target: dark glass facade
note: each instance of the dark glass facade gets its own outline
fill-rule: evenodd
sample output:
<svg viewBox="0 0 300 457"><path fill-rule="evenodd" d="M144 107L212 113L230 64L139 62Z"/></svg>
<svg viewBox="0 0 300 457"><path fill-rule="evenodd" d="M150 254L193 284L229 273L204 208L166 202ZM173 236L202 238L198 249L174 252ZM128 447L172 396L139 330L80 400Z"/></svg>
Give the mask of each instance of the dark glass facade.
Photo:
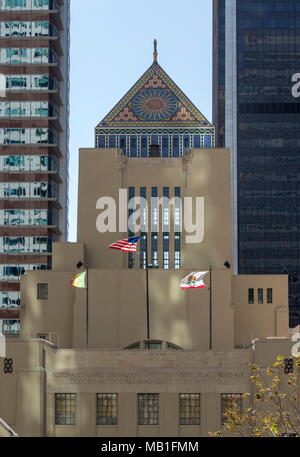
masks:
<svg viewBox="0 0 300 457"><path fill-rule="evenodd" d="M237 37L236 41L237 51L236 67L237 71L237 171L238 186L237 190L238 206L238 274L289 274L290 326L294 327L300 323L300 132L300 98L293 97L292 90L293 84L292 79L293 75L300 72L300 0L236 0ZM222 1L218 1L221 19ZM219 41L224 40L224 36L219 35ZM222 113L220 119L222 124Z"/></svg>
<svg viewBox="0 0 300 457"><path fill-rule="evenodd" d="M216 146L221 147L225 147L225 0L214 1L214 23L213 46L214 52L213 59L214 63L213 103L214 107L213 112L214 117L213 121L216 131Z"/></svg>

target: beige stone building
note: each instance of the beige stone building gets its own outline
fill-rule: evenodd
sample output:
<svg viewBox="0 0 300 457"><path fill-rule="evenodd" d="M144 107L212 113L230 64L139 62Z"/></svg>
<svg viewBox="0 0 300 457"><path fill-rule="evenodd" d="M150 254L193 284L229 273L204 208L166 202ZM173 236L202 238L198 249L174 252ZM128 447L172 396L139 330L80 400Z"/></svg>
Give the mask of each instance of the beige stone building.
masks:
<svg viewBox="0 0 300 457"><path fill-rule="evenodd" d="M21 337L6 337L6 353L0 373L0 416L21 436L106 436L200 437L221 429L224 410L234 396L251 391L248 366L252 361L266 367L280 354L290 361L292 343L289 337L288 318L288 279L287 275L265 276L235 276L232 269L232 231L230 150L213 148L214 129L156 63L156 55L153 65L96 129L96 148L80 150L78 218L78 243L58 243L53 246L53 270L29 272L21 279ZM137 224L141 224L141 238L136 254L107 249L111 243L129 237L126 217L134 213L128 199L142 195L148 203L148 232L147 254L144 234L147 212L143 206ZM180 281L193 271L208 271L212 264L212 274L205 277L206 288L186 290L180 289ZM184 203L182 212L174 205L153 207L151 197L180 197ZM192 234L184 219L190 216L187 201L193 201L193 222L200 234L200 241L191 243ZM146 260L149 264L150 349L147 348ZM87 270L88 265L88 289L72 288L71 281L76 274ZM116 229L102 233L102 221ZM102 215L109 209L115 209L106 220ZM200 203L197 220L196 197ZM150 219L156 229L150 232ZM212 311L210 328L210 304Z"/></svg>

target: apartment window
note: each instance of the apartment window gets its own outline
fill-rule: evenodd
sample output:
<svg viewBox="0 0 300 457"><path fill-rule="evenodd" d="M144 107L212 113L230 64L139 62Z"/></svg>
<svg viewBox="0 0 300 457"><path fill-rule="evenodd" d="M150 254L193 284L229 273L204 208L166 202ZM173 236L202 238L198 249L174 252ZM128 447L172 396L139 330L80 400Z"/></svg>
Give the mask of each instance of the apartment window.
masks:
<svg viewBox="0 0 300 457"><path fill-rule="evenodd" d="M272 288L268 288L267 291L267 302L268 304L272 304L273 302L273 290Z"/></svg>
<svg viewBox="0 0 300 457"><path fill-rule="evenodd" d="M258 304L263 304L263 290L264 289L260 288L258 290Z"/></svg>
<svg viewBox="0 0 300 457"><path fill-rule="evenodd" d="M248 303L250 304L254 304L254 290L255 289L251 288L249 289L248 290Z"/></svg>
<svg viewBox="0 0 300 457"><path fill-rule="evenodd" d="M65 394L61 393L59 394L55 394L55 425L75 425L76 405L76 394L72 393L67 393Z"/></svg>
<svg viewBox="0 0 300 457"><path fill-rule="evenodd" d="M227 417L226 419L225 415L228 409L230 409L235 405L233 404L237 404L238 408L239 411L242 412L242 394L238 393L229 393L227 394L221 394L221 415L222 425L224 425L227 421Z"/></svg>
<svg viewBox="0 0 300 457"><path fill-rule="evenodd" d="M117 402L118 394L97 394L97 425L117 425Z"/></svg>
<svg viewBox="0 0 300 457"><path fill-rule="evenodd" d="M200 425L200 394L180 394L180 425Z"/></svg>
<svg viewBox="0 0 300 457"><path fill-rule="evenodd" d="M138 394L138 425L158 425L159 421L158 417L159 409L159 394Z"/></svg>
<svg viewBox="0 0 300 457"><path fill-rule="evenodd" d="M48 284L37 284L37 299L40 300L48 300Z"/></svg>

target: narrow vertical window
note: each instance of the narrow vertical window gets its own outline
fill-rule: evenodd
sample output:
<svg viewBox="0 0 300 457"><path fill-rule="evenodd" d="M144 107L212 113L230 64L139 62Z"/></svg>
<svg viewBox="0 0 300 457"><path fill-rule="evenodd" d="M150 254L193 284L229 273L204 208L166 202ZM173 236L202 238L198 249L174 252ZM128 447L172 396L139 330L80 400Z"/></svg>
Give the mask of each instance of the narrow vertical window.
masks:
<svg viewBox="0 0 300 457"><path fill-rule="evenodd" d="M267 302L268 304L272 304L273 302L273 290L272 288L268 288L267 291Z"/></svg>
<svg viewBox="0 0 300 457"><path fill-rule="evenodd" d="M181 191L180 187L176 187L174 191L175 200L174 213L174 265L175 269L180 269L181 267L181 204L180 199L181 195Z"/></svg>
<svg viewBox="0 0 300 457"><path fill-rule="evenodd" d="M120 144L119 142L120 146L119 146L123 151L123 153L126 157L127 153L126 136L127 135L120 135Z"/></svg>
<svg viewBox="0 0 300 457"><path fill-rule="evenodd" d="M164 232L168 232L169 234L170 226L170 211L169 198L170 194L169 189L168 187L164 187L163 190L163 228Z"/></svg>
<svg viewBox="0 0 300 457"><path fill-rule="evenodd" d="M140 219L141 229L141 234L142 238L140 241L140 268L142 269L146 269L146 234L147 226L146 228L147 220L146 208L144 204L141 204L141 209L140 207L141 215ZM140 196L142 199L146 200L146 187L141 187L140 190Z"/></svg>
<svg viewBox="0 0 300 457"><path fill-rule="evenodd" d="M249 289L248 290L248 303L250 304L254 304L254 290L255 289L251 288Z"/></svg>
<svg viewBox="0 0 300 457"><path fill-rule="evenodd" d="M264 289L260 288L258 290L258 304L263 304L263 290Z"/></svg>
<svg viewBox="0 0 300 457"><path fill-rule="evenodd" d="M152 264L153 268L158 268L158 237L157 233L153 233L152 236L151 248L152 252Z"/></svg>
<svg viewBox="0 0 300 457"><path fill-rule="evenodd" d="M147 157L148 155L148 140L147 135L142 135L141 138L141 157Z"/></svg>
<svg viewBox="0 0 300 457"><path fill-rule="evenodd" d="M137 136L135 135L131 135L130 140L130 157L137 157Z"/></svg>
<svg viewBox="0 0 300 457"><path fill-rule="evenodd" d="M134 204L135 192L135 188L130 186L128 195L129 201L129 213L128 211L129 219L134 213ZM133 253L129 253L128 256L128 268L130 269L134 269L135 263L135 254ZM130 230L128 231L129 237L133 237L135 234Z"/></svg>
<svg viewBox="0 0 300 457"><path fill-rule="evenodd" d="M163 268L165 269L169 269L169 253L170 241L169 234L165 233L164 232L163 239Z"/></svg>

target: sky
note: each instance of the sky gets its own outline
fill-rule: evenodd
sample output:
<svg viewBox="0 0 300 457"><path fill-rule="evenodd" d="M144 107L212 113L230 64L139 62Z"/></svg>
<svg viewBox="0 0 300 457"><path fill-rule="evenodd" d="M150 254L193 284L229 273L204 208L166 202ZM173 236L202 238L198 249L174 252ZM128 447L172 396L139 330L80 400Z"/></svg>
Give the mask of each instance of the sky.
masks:
<svg viewBox="0 0 300 457"><path fill-rule="evenodd" d="M96 126L145 72L153 62L153 42L156 37L158 44L158 62L166 72L208 119L212 121L212 0L154 0L150 2L143 0L85 0L84 5L77 0L71 0L70 99L70 160L69 175L70 179L69 194L69 241L73 242L77 240L78 152L79 148L94 147L94 130Z"/></svg>

